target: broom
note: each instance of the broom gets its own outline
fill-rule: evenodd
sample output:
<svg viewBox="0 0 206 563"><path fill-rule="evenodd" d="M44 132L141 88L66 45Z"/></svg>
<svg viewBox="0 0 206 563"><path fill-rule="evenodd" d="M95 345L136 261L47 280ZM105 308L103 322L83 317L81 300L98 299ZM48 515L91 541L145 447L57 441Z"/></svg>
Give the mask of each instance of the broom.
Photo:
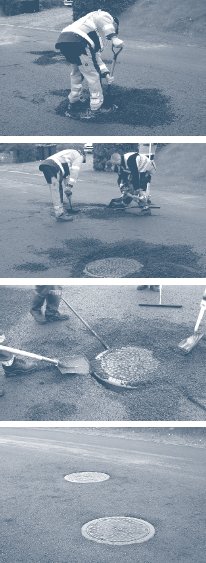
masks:
<svg viewBox="0 0 206 563"><path fill-rule="evenodd" d="M160 285L159 288L159 303L154 304L153 302L152 304L146 303L140 303L139 306L142 307L150 307L171 308L182 308L182 305L170 304L163 304L162 301L162 285Z"/></svg>

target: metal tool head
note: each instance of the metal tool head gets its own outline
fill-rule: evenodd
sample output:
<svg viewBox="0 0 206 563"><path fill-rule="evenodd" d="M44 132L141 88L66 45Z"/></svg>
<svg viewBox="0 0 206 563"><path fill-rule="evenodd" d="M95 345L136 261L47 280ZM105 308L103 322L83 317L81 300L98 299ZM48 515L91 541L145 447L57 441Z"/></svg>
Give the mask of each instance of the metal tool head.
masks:
<svg viewBox="0 0 206 563"><path fill-rule="evenodd" d="M185 354L187 354L192 351L192 350L204 336L204 333L199 333L201 334L194 334L186 339L184 339L178 344L178 348Z"/></svg>
<svg viewBox="0 0 206 563"><path fill-rule="evenodd" d="M88 375L90 371L90 366L89 362L85 356L81 355L68 355L58 361L57 367L63 375L71 374Z"/></svg>

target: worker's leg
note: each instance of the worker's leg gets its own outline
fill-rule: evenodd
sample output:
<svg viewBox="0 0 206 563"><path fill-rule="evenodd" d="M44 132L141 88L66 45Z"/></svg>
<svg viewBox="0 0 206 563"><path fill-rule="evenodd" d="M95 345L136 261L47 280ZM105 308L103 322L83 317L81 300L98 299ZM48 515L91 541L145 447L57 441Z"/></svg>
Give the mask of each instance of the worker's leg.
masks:
<svg viewBox="0 0 206 563"><path fill-rule="evenodd" d="M82 92L82 85L83 77L80 71L78 66L72 63L71 67L72 67L70 75L71 83L71 90L69 96L68 96L70 104L73 104L80 101L80 97Z"/></svg>
<svg viewBox="0 0 206 563"><path fill-rule="evenodd" d="M46 304L45 317L48 322L53 321L61 321L69 319L69 316L65 314L61 314L59 311L59 307L61 298L61 289L57 289L49 290L46 296Z"/></svg>
<svg viewBox="0 0 206 563"><path fill-rule="evenodd" d="M92 111L96 111L100 109L104 101L103 92L101 84L100 75L95 65L91 52L89 48L86 49L86 54L81 55L80 58L82 64L80 68L81 69L81 73L87 82L90 94L90 107Z"/></svg>

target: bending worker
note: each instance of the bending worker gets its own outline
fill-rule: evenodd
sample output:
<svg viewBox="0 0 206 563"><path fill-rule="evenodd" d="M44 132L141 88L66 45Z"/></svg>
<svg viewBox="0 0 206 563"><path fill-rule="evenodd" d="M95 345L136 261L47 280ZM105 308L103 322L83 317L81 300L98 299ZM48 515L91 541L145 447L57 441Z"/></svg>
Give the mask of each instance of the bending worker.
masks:
<svg viewBox="0 0 206 563"><path fill-rule="evenodd" d="M119 50L123 45L123 41L118 38L119 24L118 19L114 17L107 12L101 10L97 10L89 13L71 24L64 28L55 46L65 57L67 62L71 64L71 90L69 96L68 115L72 115L77 114L82 111L83 107L81 100L83 85L82 87L83 78L87 82L90 94L90 103L91 115L102 107L104 99L101 81L101 77L105 77L110 85L114 79L110 76L108 68L102 60L100 54L103 49L103 44L102 37L111 40L113 49Z"/></svg>
<svg viewBox="0 0 206 563"><path fill-rule="evenodd" d="M72 221L72 217L64 212L63 197L65 194L67 201L67 212L72 210L71 200L72 194L72 187L76 184L80 170L81 164L86 162L86 156L83 149L71 149L73 148L63 150L49 157L39 165L39 170L43 172L45 178L50 188L51 197L54 209L55 216L58 221Z"/></svg>
<svg viewBox="0 0 206 563"><path fill-rule="evenodd" d="M123 207L127 207L132 203L136 203L139 207L146 208L151 201L148 193L152 175L156 170L156 166L153 160L150 160L146 155L140 154L138 152L133 152L122 155L118 153L111 154L111 162L118 175L118 184L123 197L110 201L110 206L117 204Z"/></svg>

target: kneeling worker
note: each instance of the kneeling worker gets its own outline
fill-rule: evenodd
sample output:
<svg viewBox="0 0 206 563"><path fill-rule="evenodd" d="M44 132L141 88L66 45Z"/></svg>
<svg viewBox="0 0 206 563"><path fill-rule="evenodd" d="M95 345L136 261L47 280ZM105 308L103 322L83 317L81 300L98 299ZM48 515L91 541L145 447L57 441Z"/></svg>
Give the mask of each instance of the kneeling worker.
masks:
<svg viewBox="0 0 206 563"><path fill-rule="evenodd" d="M138 151L136 152L127 153L123 155L116 153L112 154L111 158L111 162L118 174L118 183L122 196L119 200L112 200L109 205L112 206L112 202L119 202L120 206L127 207L134 202L140 207L146 208L150 202L150 199L148 200L147 190L150 183L152 174L154 174L156 170L156 166L153 160L150 160L146 155L140 154Z"/></svg>
<svg viewBox="0 0 206 563"><path fill-rule="evenodd" d="M45 178L50 188L51 197L54 209L55 216L57 221L72 221L72 217L65 213L63 203L63 196L65 195L67 199L68 211L71 211L71 207L72 187L76 184L81 166L81 164L86 162L86 156L83 148L75 149L72 148L63 150L54 154L41 163L38 169L43 172Z"/></svg>

